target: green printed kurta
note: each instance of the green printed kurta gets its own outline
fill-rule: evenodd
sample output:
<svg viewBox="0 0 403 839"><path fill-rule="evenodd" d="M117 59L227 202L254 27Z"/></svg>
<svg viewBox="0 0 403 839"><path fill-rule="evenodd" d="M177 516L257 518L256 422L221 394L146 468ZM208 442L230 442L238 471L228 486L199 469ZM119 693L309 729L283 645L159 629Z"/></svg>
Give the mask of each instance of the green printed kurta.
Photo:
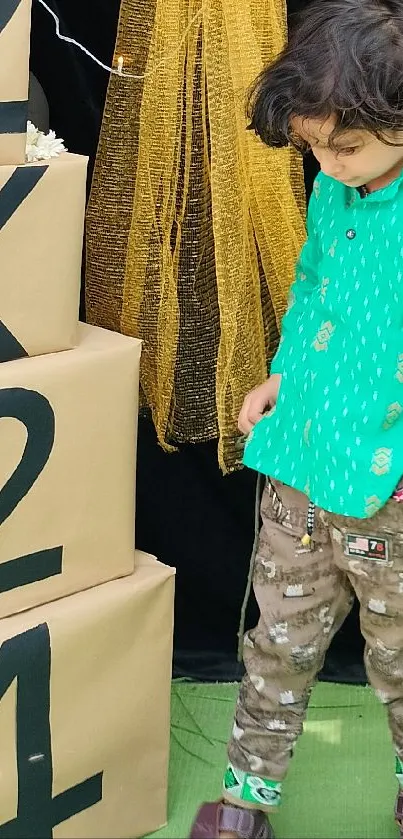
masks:
<svg viewBox="0 0 403 839"><path fill-rule="evenodd" d="M244 459L246 465L304 492L316 504L331 512L361 518L370 517L387 502L403 474L403 174L388 186L363 198L357 189L347 187L322 174L316 179L308 213L308 236L298 264L296 280L290 291L289 309L284 318L280 346L270 372L283 374L276 408L255 426L246 444Z"/></svg>

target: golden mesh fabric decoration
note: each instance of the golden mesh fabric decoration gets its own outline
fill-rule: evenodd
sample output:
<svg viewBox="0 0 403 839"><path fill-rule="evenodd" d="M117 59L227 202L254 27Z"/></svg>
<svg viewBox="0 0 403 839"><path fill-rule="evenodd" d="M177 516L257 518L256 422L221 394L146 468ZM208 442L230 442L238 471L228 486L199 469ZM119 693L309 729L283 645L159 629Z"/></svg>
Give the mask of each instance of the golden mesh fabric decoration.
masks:
<svg viewBox="0 0 403 839"><path fill-rule="evenodd" d="M245 93L262 68L280 52L286 36L286 12L283 0L122 0L115 59L123 55L125 72L144 77L137 80L112 75L108 91L88 211L86 301L88 322L138 337L144 340L141 374L142 400L151 410L160 445L169 450L178 442L199 442L219 437L219 463L225 472L237 468L237 418L245 393L265 378L268 360L273 356L298 253L304 238L304 189L301 163L292 150L269 150L246 128Z"/></svg>

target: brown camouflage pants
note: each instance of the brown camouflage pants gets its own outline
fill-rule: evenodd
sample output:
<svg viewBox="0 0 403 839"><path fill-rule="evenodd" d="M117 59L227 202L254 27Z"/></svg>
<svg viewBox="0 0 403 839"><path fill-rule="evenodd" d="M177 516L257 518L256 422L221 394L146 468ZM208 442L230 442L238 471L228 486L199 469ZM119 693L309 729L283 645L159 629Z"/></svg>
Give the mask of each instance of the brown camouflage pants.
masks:
<svg viewBox="0 0 403 839"><path fill-rule="evenodd" d="M366 641L365 660L368 677L380 700L386 705L392 735L398 756L403 759L403 505L392 500L372 519L358 520L317 511L312 549L304 549L300 541L306 530L307 499L304 495L277 482L268 482L264 491L261 510L263 522L255 568L254 588L261 615L257 628L245 635L244 659L247 674L241 686L232 738L229 747L229 760L234 768L266 778L281 781L285 776L294 745L302 730L311 688L320 669L331 640L351 609L355 592L360 602L361 629Z"/></svg>

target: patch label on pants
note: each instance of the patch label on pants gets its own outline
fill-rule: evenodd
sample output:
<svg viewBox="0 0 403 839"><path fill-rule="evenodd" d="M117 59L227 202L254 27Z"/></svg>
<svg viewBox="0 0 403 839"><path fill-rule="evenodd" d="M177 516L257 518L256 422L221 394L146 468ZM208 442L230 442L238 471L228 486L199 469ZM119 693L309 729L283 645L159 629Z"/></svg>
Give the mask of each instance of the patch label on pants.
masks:
<svg viewBox="0 0 403 839"><path fill-rule="evenodd" d="M346 534L345 541L345 555L351 557L357 557L381 563L388 563L388 545L387 540L374 536L365 537L353 534Z"/></svg>
<svg viewBox="0 0 403 839"><path fill-rule="evenodd" d="M238 797L242 797L242 792L244 777L244 773L240 772L234 768L231 764L229 764L226 771L224 778L224 789L230 791L234 795Z"/></svg>
<svg viewBox="0 0 403 839"><path fill-rule="evenodd" d="M233 796L243 801L276 807L281 803L281 790L282 786L281 782L263 778L253 774L242 771L229 764L226 771L224 779L224 790L229 792Z"/></svg>

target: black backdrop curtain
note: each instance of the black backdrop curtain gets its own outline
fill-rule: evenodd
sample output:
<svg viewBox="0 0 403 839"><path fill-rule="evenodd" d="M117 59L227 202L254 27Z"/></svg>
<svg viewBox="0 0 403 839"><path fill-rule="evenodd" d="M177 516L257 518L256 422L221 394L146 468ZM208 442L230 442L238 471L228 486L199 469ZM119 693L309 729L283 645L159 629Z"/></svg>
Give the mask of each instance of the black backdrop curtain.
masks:
<svg viewBox="0 0 403 839"><path fill-rule="evenodd" d="M177 568L175 651L175 674L202 679L233 680L241 674L236 661L237 630L253 539L255 476L246 470L224 478L218 469L215 443L182 446L178 454L168 456L158 447L152 424L141 418L139 432L137 483L137 547L154 554L162 561ZM78 49L56 39L53 21L37 0L33 0L31 68L43 87L50 106L50 126L64 139L69 150L89 155L91 172L97 145L108 75ZM60 18L62 33L73 37L108 64L113 54L120 0L46 0ZM322 676L327 679L358 682L365 680L362 665L362 643L355 609L332 644ZM306 160L306 184L309 195L315 170L312 160ZM289 13L297 12L307 4L307 0L289 0ZM252 600L248 613L248 626L257 620L257 607Z"/></svg>

